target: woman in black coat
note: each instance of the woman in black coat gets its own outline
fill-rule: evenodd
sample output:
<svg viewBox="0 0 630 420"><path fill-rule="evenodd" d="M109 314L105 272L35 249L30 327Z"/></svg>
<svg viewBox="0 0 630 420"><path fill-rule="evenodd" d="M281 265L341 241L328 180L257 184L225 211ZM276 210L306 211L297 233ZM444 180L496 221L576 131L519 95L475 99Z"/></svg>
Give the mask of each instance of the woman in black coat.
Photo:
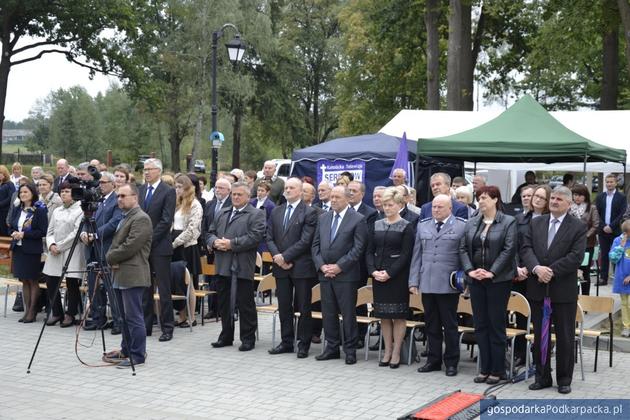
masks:
<svg viewBox="0 0 630 420"><path fill-rule="evenodd" d="M9 236L9 231L8 226L5 222L11 207L11 200L12 196L15 191L15 187L13 183L10 179L10 175L6 166L0 164L0 236Z"/></svg>
<svg viewBox="0 0 630 420"><path fill-rule="evenodd" d="M21 185L18 191L18 196L20 200L20 205L14 208L11 215L10 234L13 240L11 245L12 249L12 259L13 275L23 282L23 289L25 312L24 316L19 322L30 323L35 322L38 305L39 293L39 286L38 281L41 269L41 257L43 249L42 239L46 236L48 222L46 206L39 200L36 185L30 184Z"/></svg>
<svg viewBox="0 0 630 420"><path fill-rule="evenodd" d="M480 366L480 373L473 382L495 384L505 378L506 314L512 281L516 274L517 228L515 218L499 211L501 204L500 190L495 186L485 186L478 191L479 215L468 221L465 233L461 240L460 255L462 266L468 277L476 340L479 348Z"/></svg>

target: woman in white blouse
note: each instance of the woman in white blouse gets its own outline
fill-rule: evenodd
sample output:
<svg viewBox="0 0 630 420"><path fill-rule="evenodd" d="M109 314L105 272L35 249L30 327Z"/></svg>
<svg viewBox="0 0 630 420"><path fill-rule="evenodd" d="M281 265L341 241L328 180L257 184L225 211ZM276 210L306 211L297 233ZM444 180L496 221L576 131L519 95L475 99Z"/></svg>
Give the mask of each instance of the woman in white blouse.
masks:
<svg viewBox="0 0 630 420"><path fill-rule="evenodd" d="M43 174L37 182L38 191L41 199L47 207L48 211L48 220L50 220L55 209L63 205L60 196L52 190L54 180L50 174Z"/></svg>
<svg viewBox="0 0 630 420"><path fill-rule="evenodd" d="M188 176L184 174L180 174L175 179L175 187L177 199L172 233L173 243L173 261L185 261L192 278L195 288L198 288L198 277L201 273L201 265L198 241L201 231L201 225L203 213L202 207L195 195L195 189L192 182ZM174 308L179 311L179 320L177 323L180 327L185 328L189 326L184 302L180 301L173 301ZM185 289L182 283L174 285L178 294L185 294ZM194 302L194 296L192 296L192 302ZM194 326L197 321L193 321Z"/></svg>
<svg viewBox="0 0 630 420"><path fill-rule="evenodd" d="M48 252L43 271L46 276L47 290L53 316L49 318L47 325L53 325L60 321L63 314L63 309L59 293L54 302L52 301L54 292L61 280L62 269L68 257L72 243L78 231L83 215L80 201L73 201L71 193L71 185L65 182L60 185L60 194L62 206L55 209L49 223L46 238L46 247ZM82 276L81 272L85 270L84 244L80 240L76 246L68 267L68 273L66 277L66 284L68 296L68 303L64 318L61 324L62 329L73 325L78 311L80 300L79 288Z"/></svg>

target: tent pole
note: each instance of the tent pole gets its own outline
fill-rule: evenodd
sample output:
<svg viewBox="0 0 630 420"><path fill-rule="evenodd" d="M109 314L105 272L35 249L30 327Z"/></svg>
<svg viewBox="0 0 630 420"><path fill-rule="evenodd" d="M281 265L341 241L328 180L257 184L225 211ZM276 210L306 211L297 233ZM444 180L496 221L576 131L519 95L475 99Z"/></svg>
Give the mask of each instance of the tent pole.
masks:
<svg viewBox="0 0 630 420"><path fill-rule="evenodd" d="M473 175L476 175L477 167L477 163L475 160L474 165Z"/></svg>
<svg viewBox="0 0 630 420"><path fill-rule="evenodd" d="M586 152L585 154L583 167L583 171L586 175L586 169L588 156Z"/></svg>

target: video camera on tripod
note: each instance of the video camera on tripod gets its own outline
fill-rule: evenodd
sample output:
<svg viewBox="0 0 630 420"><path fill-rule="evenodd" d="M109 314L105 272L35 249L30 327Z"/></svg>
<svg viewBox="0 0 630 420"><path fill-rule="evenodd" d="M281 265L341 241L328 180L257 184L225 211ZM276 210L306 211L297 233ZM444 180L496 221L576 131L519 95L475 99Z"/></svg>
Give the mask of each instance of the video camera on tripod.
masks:
<svg viewBox="0 0 630 420"><path fill-rule="evenodd" d="M93 180L88 181L80 179L79 178L78 183L74 183L72 187L71 193L73 201L80 201L82 210L87 213L93 213L97 210L99 202L102 201L102 194L99 187L99 181L101 177L101 174L97 168L93 165L88 165L87 172L92 176Z"/></svg>

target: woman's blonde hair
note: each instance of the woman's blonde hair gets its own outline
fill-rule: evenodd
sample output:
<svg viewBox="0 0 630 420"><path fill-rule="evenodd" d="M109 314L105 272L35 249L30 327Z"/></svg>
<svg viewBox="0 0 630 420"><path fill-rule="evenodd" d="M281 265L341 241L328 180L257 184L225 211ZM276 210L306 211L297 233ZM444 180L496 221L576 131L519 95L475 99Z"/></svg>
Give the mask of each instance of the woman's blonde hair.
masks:
<svg viewBox="0 0 630 420"><path fill-rule="evenodd" d="M381 199L381 203L385 203L385 202L390 200L404 207L407 202L405 196L398 188L394 187L389 187L385 189L385 190Z"/></svg>
<svg viewBox="0 0 630 420"><path fill-rule="evenodd" d="M192 182L188 176L184 174L179 174L175 179L175 183L178 183L182 185L183 189L182 193L177 196L176 207L177 210L181 210L185 214L189 214L194 200L195 200L195 190L194 186Z"/></svg>
<svg viewBox="0 0 630 420"><path fill-rule="evenodd" d="M3 176L3 180L0 183L1 184L8 183L6 182L11 182L10 177L9 171L5 165L0 165L0 172Z"/></svg>

